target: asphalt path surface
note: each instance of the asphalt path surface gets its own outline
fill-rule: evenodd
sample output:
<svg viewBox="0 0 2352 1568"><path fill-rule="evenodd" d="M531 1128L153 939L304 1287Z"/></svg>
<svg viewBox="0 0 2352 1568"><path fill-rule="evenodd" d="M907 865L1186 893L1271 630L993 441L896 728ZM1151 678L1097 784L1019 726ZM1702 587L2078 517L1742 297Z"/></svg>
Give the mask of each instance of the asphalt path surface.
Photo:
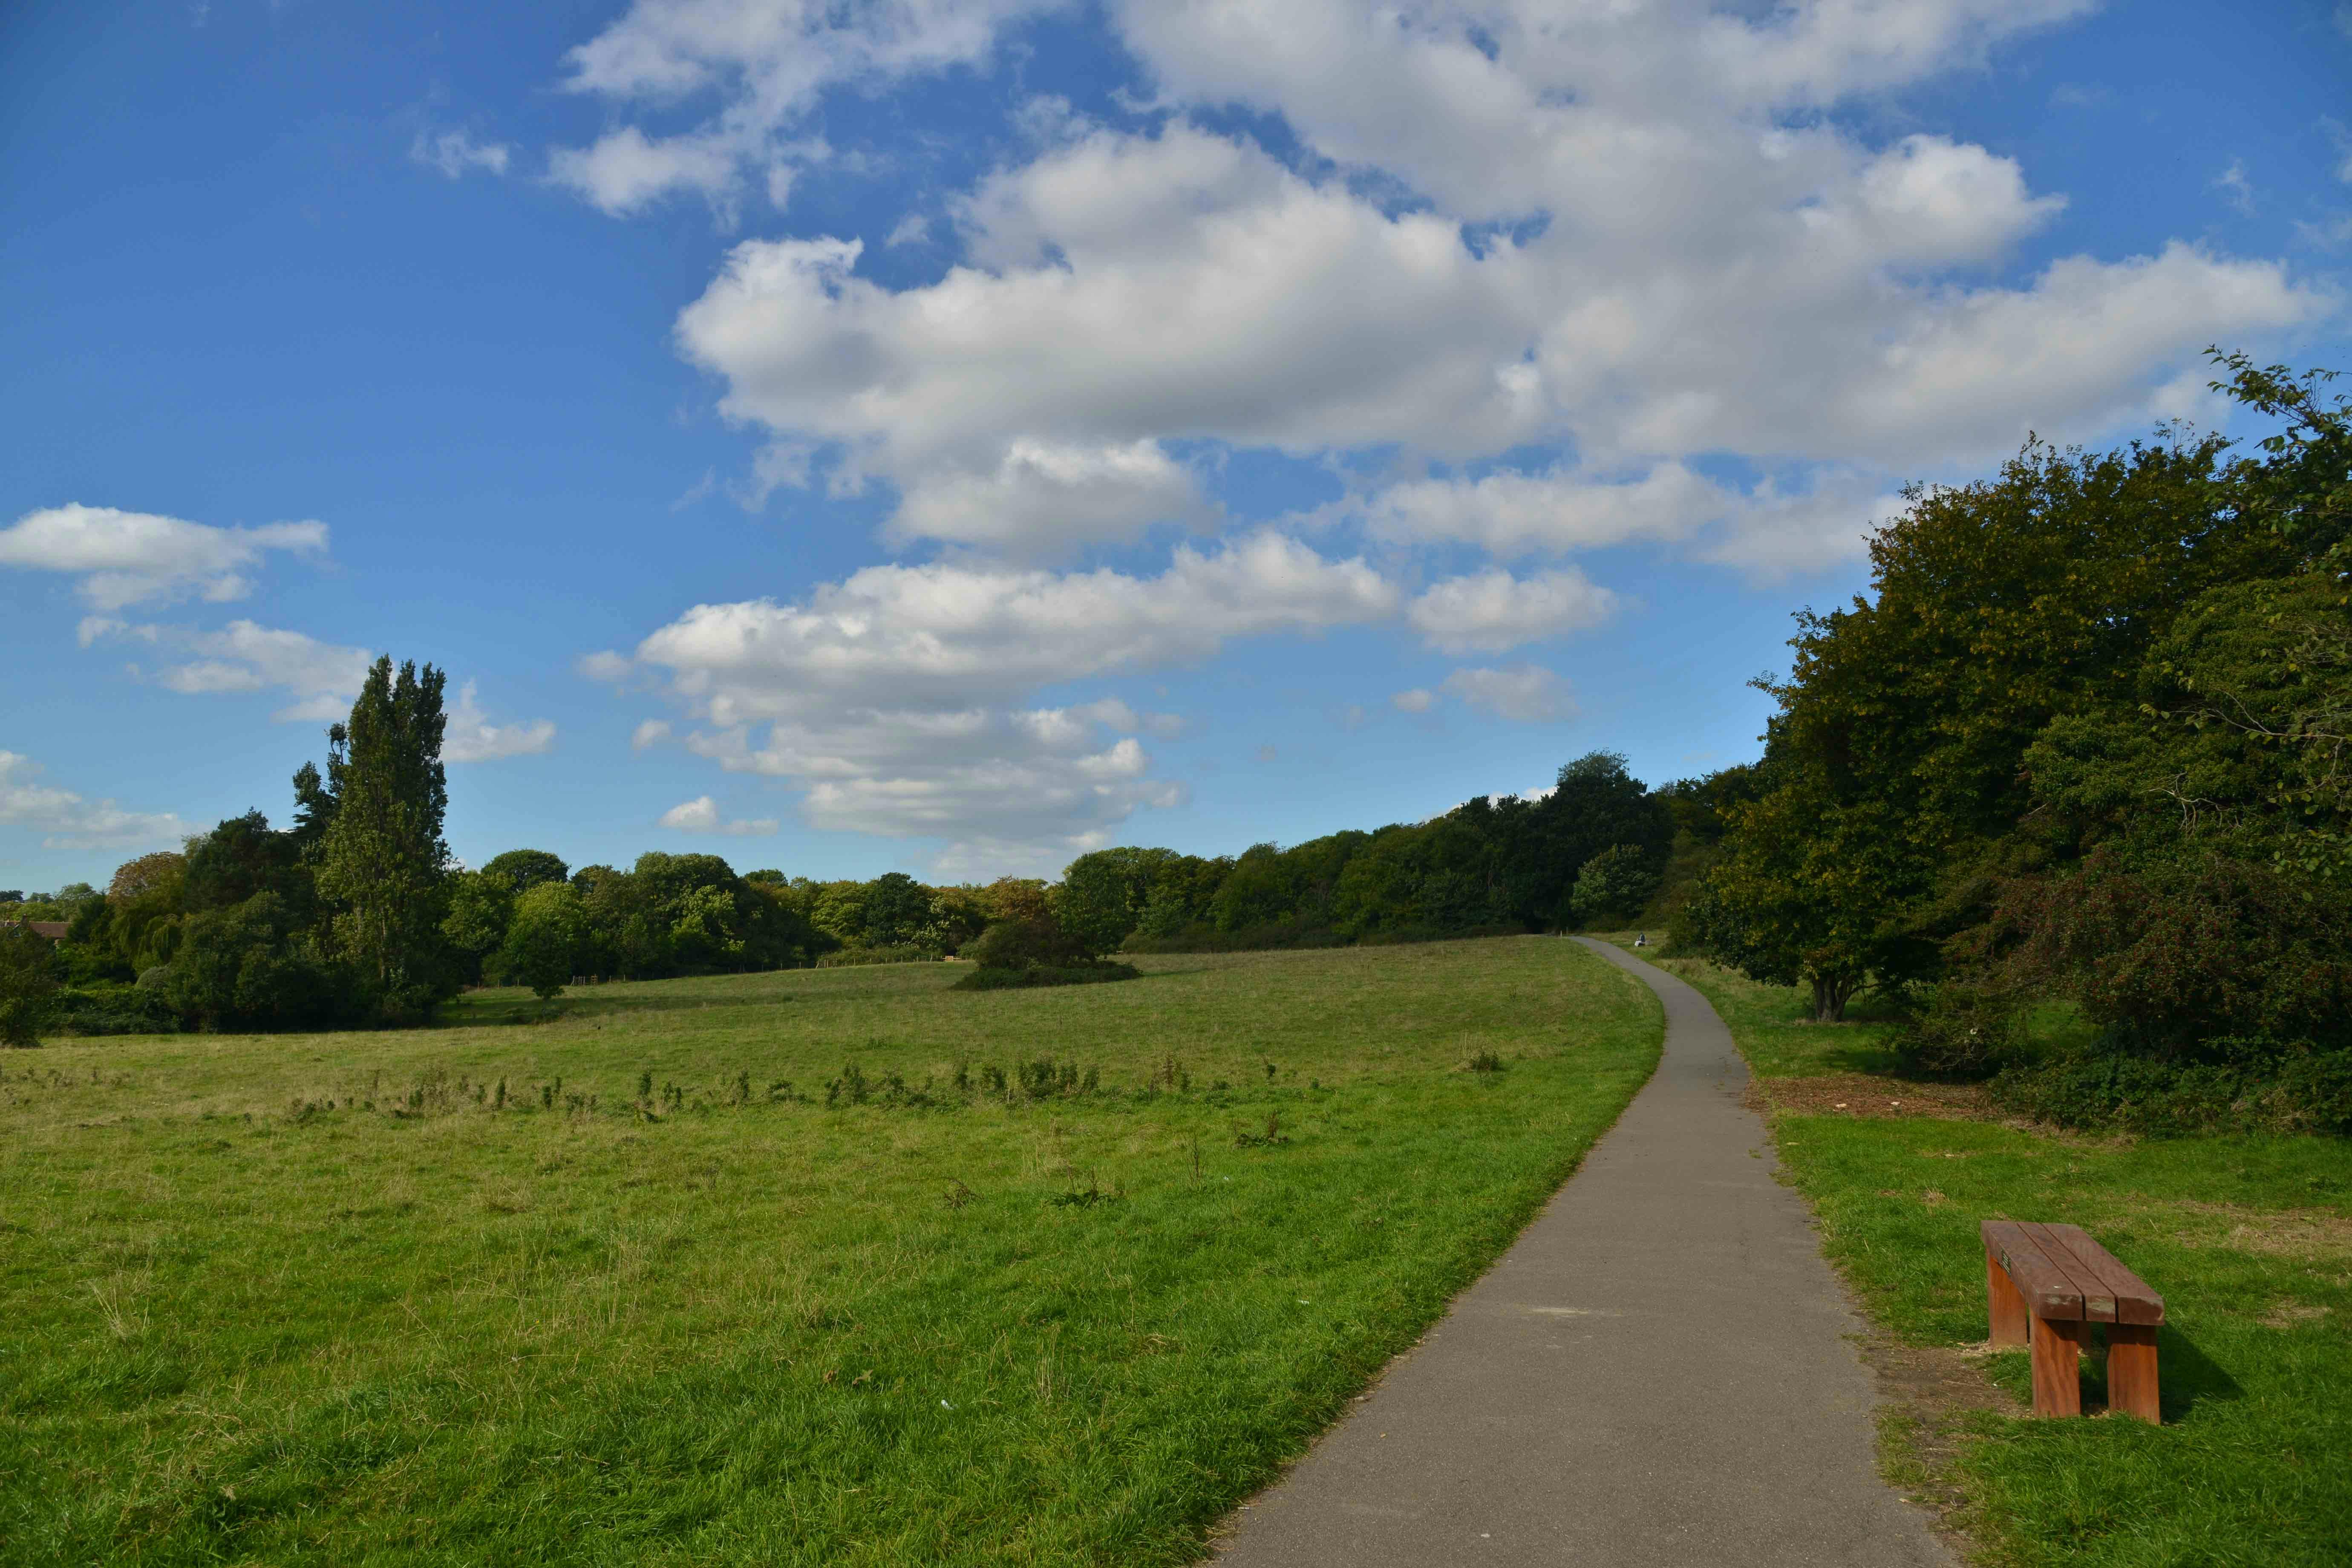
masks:
<svg viewBox="0 0 2352 1568"><path fill-rule="evenodd" d="M1774 1179L1775 1159L1759 1117L1740 1103L1748 1071L1710 1004L1685 983L1604 942L1576 939L1651 985L1667 1012L1664 1056L1656 1073L1514 1247L1283 1480L1233 1516L1219 1568L1433 1568L1447 1564L1743 1565L1899 1568L1953 1563L1922 1512L1896 1497L1874 1470L1874 1384L1850 1338L1861 1326L1822 1258L1803 1201Z"/></svg>

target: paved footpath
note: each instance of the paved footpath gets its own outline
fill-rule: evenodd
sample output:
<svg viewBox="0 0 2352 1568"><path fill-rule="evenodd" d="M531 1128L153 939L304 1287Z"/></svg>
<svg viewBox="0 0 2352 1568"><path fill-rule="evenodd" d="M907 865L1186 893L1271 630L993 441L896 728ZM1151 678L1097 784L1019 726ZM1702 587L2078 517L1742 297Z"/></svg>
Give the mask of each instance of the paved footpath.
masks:
<svg viewBox="0 0 2352 1568"><path fill-rule="evenodd" d="M1748 1075L1725 1026L1702 995L1680 981L1603 942L1578 941L1649 984L1666 1007L1664 1055L1656 1074L1513 1247L1284 1480L1238 1512L1218 1568L1443 1568L1451 1564L1912 1568L1954 1561L1929 1531L1925 1514L1899 1500L1874 1472L1873 1383L1846 1336L1859 1327L1820 1252L1802 1200L1773 1180L1774 1158L1759 1118L1739 1103Z"/></svg>

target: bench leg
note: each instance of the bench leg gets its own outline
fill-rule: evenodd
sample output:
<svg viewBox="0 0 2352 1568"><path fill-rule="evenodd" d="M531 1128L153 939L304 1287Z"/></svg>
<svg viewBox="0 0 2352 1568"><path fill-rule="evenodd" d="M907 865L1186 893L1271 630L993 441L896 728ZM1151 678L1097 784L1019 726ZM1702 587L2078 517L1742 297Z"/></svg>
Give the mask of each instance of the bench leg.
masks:
<svg viewBox="0 0 2352 1568"><path fill-rule="evenodd" d="M2080 1321L2049 1320L2037 1315L2030 1315L2032 1377L2035 1415L2048 1416L2080 1415L2080 1344L2084 1325Z"/></svg>
<svg viewBox="0 0 2352 1568"><path fill-rule="evenodd" d="M1998 1260L1990 1253L1985 1257L1990 1322L1989 1342L1995 1348L2023 1346L2029 1342L2028 1311L2024 1300Z"/></svg>
<svg viewBox="0 0 2352 1568"><path fill-rule="evenodd" d="M2108 1355L2107 1362L2108 1403L2111 1410L2135 1415L2152 1424L2160 1424L2158 1369L2158 1328L2148 1325L2111 1324L2107 1329Z"/></svg>

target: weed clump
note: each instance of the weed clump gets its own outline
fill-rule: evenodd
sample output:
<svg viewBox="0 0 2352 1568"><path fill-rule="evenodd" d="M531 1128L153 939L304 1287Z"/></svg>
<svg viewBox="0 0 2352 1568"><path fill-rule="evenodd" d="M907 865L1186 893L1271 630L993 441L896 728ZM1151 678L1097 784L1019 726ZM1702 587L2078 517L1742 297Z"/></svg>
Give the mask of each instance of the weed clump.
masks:
<svg viewBox="0 0 2352 1568"><path fill-rule="evenodd" d="M1244 1130L1236 1135L1235 1145L1242 1148L1269 1148L1288 1146L1293 1140L1280 1131L1278 1111L1269 1114L1263 1132L1254 1132Z"/></svg>

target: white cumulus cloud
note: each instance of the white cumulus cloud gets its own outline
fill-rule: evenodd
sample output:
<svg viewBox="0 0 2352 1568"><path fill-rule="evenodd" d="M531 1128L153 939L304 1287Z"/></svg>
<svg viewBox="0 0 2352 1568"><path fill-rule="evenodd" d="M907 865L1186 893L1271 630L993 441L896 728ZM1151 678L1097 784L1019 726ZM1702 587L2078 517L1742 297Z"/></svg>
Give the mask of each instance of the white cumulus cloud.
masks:
<svg viewBox="0 0 2352 1568"><path fill-rule="evenodd" d="M1149 132L1113 132L1065 117L1032 160L1002 167L952 204L964 258L936 280L892 289L864 275L859 240L824 237L746 242L677 323L682 351L725 380L730 414L836 450L845 471L897 484L903 502L891 528L1032 557L1134 531L1184 499L1166 475L1108 474L1115 461L1183 438L1308 456L1380 446L1467 462L1536 443L1573 447L1607 485L1558 521L1515 514L1509 481L1490 482L1460 524L1522 542L1673 534L1706 512L1725 531L1771 526L1685 466L1710 453L1888 477L1981 463L2012 449L2026 429L2084 437L2136 418L2203 343L2292 327L2333 307L2283 267L2176 242L2148 256L2062 258L2018 282L1985 282L1981 269L2047 224L2064 195L2033 191L2019 161L1938 132L1871 142L1814 111L1851 92L1893 89L1967 61L1996 37L2074 14L2079 4L1801 4L1748 17L1670 5L1578 10L1305 0L1271 8L1172 1L1114 7L1114 22L1177 114ZM729 31L725 67L664 47L632 81L689 80L744 108L762 70L794 79L807 12L788 27ZM1181 111L1237 101L1281 115L1315 152L1417 202L1384 202L1344 176L1309 177L1242 137L1207 131ZM1409 495L1385 523L1412 528Z"/></svg>
<svg viewBox="0 0 2352 1568"><path fill-rule="evenodd" d="M557 150L550 159L550 179L581 195L611 216L633 214L680 189L699 192L723 210L736 180L735 160L730 150L702 138L682 137L654 141L632 125L609 133L586 148Z"/></svg>
<svg viewBox="0 0 2352 1568"><path fill-rule="evenodd" d="M545 719L505 725L492 724L478 703L478 683L469 679L461 687L457 701L447 713L442 757L448 763L460 763L484 762L522 755L543 754L552 750L557 730L553 721Z"/></svg>
<svg viewBox="0 0 2352 1568"><path fill-rule="evenodd" d="M2093 0L1793 0L1776 5L1360 0L1109 0L1100 13L1145 73L1149 112L1112 127L1042 98L1017 113L999 161L961 193L923 202L940 268L913 270L845 233L745 239L675 321L677 349L722 387L721 411L761 443L747 505L784 485L890 493L881 534L894 547L950 546L942 561L867 568L795 600L698 605L590 673L665 683L700 754L800 784L811 820L862 831L947 837L951 860L1088 844L1160 796L1139 729L1065 703L1066 683L1210 657L1234 639L1386 623L1452 655L1494 654L1605 620L1617 601L1559 557L1640 542L1764 579L1851 561L1907 479L1963 478L2013 450L2026 431L2084 440L2178 408L2198 350L2297 328L2336 308L2328 289L2273 260L2179 239L2136 254L2025 254L2066 205L2024 162L1905 114L1843 114L1979 62L1998 41L2079 15ZM815 121L828 92L991 63L1004 28L1046 8L1027 0L643 0L570 57L570 86L606 105L613 129L554 157L555 174L614 213L693 190L725 216L764 179L772 202L825 149ZM1165 573L1045 571L1101 546L1138 548L1165 523L1211 532L1246 525L1215 493L1242 455L1338 473L1347 498L1298 521L1354 527L1423 593L1270 531L1171 550ZM1458 669L1443 693L1507 718L1542 722L1573 711L1566 682L1538 666ZM1249 126L1279 121L1275 151Z"/></svg>
<svg viewBox="0 0 2352 1568"><path fill-rule="evenodd" d="M316 555L328 548L328 527L316 521L273 523L253 528L221 528L167 516L74 503L29 512L0 533L0 565L78 574L83 596L100 611L118 610L133 605L195 596L215 603L243 598L252 588L250 574L271 551Z"/></svg>
<svg viewBox="0 0 2352 1568"><path fill-rule="evenodd" d="M151 676L169 689L187 695L242 694L279 688L296 700L271 715L278 721L340 719L347 713L375 656L367 649L330 644L299 633L241 619L214 632L92 616L79 625L80 642L86 647L102 638L138 642L169 654L194 656L162 664L152 671L134 666L134 673Z"/></svg>
<svg viewBox="0 0 2352 1568"><path fill-rule="evenodd" d="M796 164L823 157L823 146L789 134L827 88L930 73L984 61L1004 23L1055 6L1065 0L879 0L849 7L822 0L636 0L623 16L568 55L568 88L622 108L667 108L699 94L718 94L718 110L681 135L650 140L635 124L622 126L585 149L558 149L550 159L554 177L613 216L626 216L675 190L696 190L730 215L739 188L756 177L779 208L784 205Z"/></svg>
<svg viewBox="0 0 2352 1568"><path fill-rule="evenodd" d="M959 865L1016 845L1085 846L1139 809L1181 802L1181 786L1154 777L1140 735L1171 736L1182 729L1178 715L1141 713L1117 699L1046 708L1022 700L1041 686L1208 658L1232 639L1389 621L1399 612L1399 590L1361 561L1329 561L1288 537L1264 532L1208 553L1180 547L1166 572L1147 579L1108 570L1071 574L970 563L873 566L788 605L769 600L698 606L644 639L632 657L608 656L595 667L614 678L643 670L666 676L670 694L702 726L685 736L688 748L732 770L788 779L803 788L805 816L819 827L948 839Z"/></svg>
<svg viewBox="0 0 2352 1568"><path fill-rule="evenodd" d="M780 823L777 819L725 819L712 796L707 795L671 808L661 816L659 825L665 828L689 833L736 836L772 836L779 830Z"/></svg>
<svg viewBox="0 0 2352 1568"><path fill-rule="evenodd" d="M27 827L44 834L44 847L77 849L131 847L173 843L191 830L176 814L134 812L119 807L111 798L92 803L75 792L37 782L42 768L21 753L0 750L0 825Z"/></svg>
<svg viewBox="0 0 2352 1568"><path fill-rule="evenodd" d="M1591 583L1580 571L1570 568L1519 579L1497 568L1438 583L1412 600L1405 618L1430 647L1447 653L1499 652L1527 643L1600 626L1615 611L1616 595Z"/></svg>
<svg viewBox="0 0 2352 1568"><path fill-rule="evenodd" d="M1118 446L1075 447L1020 438L1010 443L992 470L978 474L941 468L910 481L889 527L900 540L923 537L983 547L1008 557L1060 556L1088 543L1131 541L1153 522L1200 522L1211 515L1193 477L1151 440Z"/></svg>

